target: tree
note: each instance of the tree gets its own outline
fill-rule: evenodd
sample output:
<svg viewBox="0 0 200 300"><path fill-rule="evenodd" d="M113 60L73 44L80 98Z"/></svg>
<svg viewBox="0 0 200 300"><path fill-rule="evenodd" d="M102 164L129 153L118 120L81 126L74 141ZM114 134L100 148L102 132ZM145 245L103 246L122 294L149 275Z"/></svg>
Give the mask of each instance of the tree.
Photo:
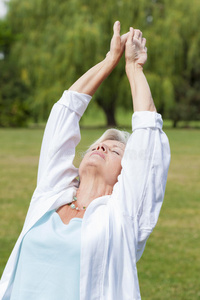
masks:
<svg viewBox="0 0 200 300"><path fill-rule="evenodd" d="M90 67L103 59L109 48L110 39L112 35L112 27L115 20L120 20L122 25L122 33L128 31L130 25L140 28L147 39L148 57L146 72L156 104L158 111L173 120L175 127L179 120L199 119L200 112L199 101L199 71L200 59L199 48L200 34L197 26L200 13L200 3L196 0L155 0L119 1L115 2L108 0L105 5L102 1L81 0L34 0L30 1L22 0L11 0L8 18L9 25L13 34L19 38L12 44L11 59L17 61L20 74L19 78L24 86L29 87L29 95L28 100L30 107L31 113L35 121L46 119L54 101L60 97L61 91L69 86ZM105 112L108 125L115 125L115 108L121 106L131 109L130 90L124 69L123 59L116 69L102 85L95 95L96 101Z"/></svg>
<svg viewBox="0 0 200 300"><path fill-rule="evenodd" d="M200 35L197 25L200 13L200 4L197 0L186 1L178 0L174 1L162 0L157 0L152 6L150 14L152 19L149 30L146 34L149 42L149 63L150 77L153 77L153 93L155 93L155 98L160 100L158 104L159 110L167 117L173 120L175 128L179 120L191 120L200 119L200 94L199 77L200 55L199 47Z"/></svg>
<svg viewBox="0 0 200 300"><path fill-rule="evenodd" d="M31 109L36 120L46 118L53 103L60 95L60 91L66 87L66 80L68 86L94 64L103 59L106 53L109 49L110 40L113 33L113 24L116 19L122 20L122 28L123 32L128 31L130 24L143 24L146 17L145 13L142 13L145 2L144 0L133 2L129 0L122 2L118 1L114 6L110 0L104 6L101 1L90 1L70 0L66 1L40 0L27 1L23 0L11 0L10 5L9 19L13 30L16 34L21 33L21 38L15 45L13 49L13 55L19 58L19 62L22 69L27 74L26 83L29 82L32 88L32 98L36 99L32 103ZM106 115L108 125L116 125L115 116L115 109L118 104L122 103L128 107L131 105L130 94L120 83L125 81L124 64L121 63L110 77L103 85L95 96L98 104L104 111ZM129 100L120 101L119 95L124 94L124 100L129 94Z"/></svg>
<svg viewBox="0 0 200 300"><path fill-rule="evenodd" d="M1 73L0 74L0 87L1 85L0 94L0 126L4 127L13 126L22 126L26 124L27 118L29 115L29 111L27 103L26 98L28 94L28 88L25 86L20 78L20 72L18 67L16 61L11 59L10 51L16 37L12 33L11 29L8 22L3 19L0 23L0 51L1 55L0 66Z"/></svg>

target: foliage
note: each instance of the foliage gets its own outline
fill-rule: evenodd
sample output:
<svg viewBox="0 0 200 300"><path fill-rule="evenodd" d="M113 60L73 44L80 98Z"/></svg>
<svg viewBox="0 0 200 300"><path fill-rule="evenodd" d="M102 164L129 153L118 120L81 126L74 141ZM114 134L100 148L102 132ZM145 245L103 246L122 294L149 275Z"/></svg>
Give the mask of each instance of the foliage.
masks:
<svg viewBox="0 0 200 300"><path fill-rule="evenodd" d="M28 92L28 88L20 77L20 73L17 61L10 55L11 48L13 44L16 39L16 37L12 32L8 22L4 20L0 22L0 52L3 57L0 61L0 71L1 69L0 78L0 87L1 85L0 94L0 127L6 127L10 126L14 127L19 126L23 126L27 123L27 118L29 115L29 109L27 100Z"/></svg>
<svg viewBox="0 0 200 300"><path fill-rule="evenodd" d="M152 21L149 30L145 33L147 37L150 50L149 53L149 66L153 76L157 76L157 82L154 82L153 93L155 90L155 99L160 101L159 107L164 115L174 121L174 127L179 120L200 120L200 84L199 79L200 55L199 48L200 34L197 26L200 12L200 3L195 0L189 1L175 0L177 1L159 0L154 2L151 9Z"/></svg>
<svg viewBox="0 0 200 300"><path fill-rule="evenodd" d="M24 126L26 123L30 113L29 112L28 104L26 100L27 94L28 96L28 91L26 87L23 83L18 76L18 73L15 67L13 70L13 65L4 61L0 62L0 66L2 71L2 75L0 77L0 82L2 86L0 94L0 127L6 127L10 126L13 127Z"/></svg>
<svg viewBox="0 0 200 300"><path fill-rule="evenodd" d="M62 91L67 88L90 67L104 58L108 50L114 21L118 19L122 25L122 33L128 31L130 25L141 29L147 39L148 55L148 61L145 69L158 110L163 115L173 120L175 127L179 120L200 119L200 85L199 81L200 59L199 47L200 43L200 33L197 26L200 13L200 4L198 0L138 0L134 1L128 0L124 1L118 0L114 3L110 0L105 5L102 1L78 0L34 0L30 1L22 0L10 0L9 7L9 13L6 20L10 30L0 30L0 43L1 51L8 53L11 60L17 62L17 67L22 85L29 88L29 95L27 99L32 118L36 121L46 119L53 104L61 95ZM115 124L115 116L116 108L121 106L127 109L132 109L130 89L124 70L124 61L122 60L116 69L102 85L97 92L94 98L98 104L105 112L108 124ZM3 39L4 48L1 47ZM2 32L8 32L2 36Z"/></svg>

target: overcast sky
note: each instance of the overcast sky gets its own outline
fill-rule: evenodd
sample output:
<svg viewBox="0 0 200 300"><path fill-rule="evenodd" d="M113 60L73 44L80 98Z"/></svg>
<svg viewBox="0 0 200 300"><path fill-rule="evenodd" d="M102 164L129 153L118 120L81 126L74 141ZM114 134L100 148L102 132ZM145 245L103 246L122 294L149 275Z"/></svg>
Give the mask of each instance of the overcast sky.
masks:
<svg viewBox="0 0 200 300"><path fill-rule="evenodd" d="M0 18L4 17L6 13L6 7L3 0L0 0Z"/></svg>

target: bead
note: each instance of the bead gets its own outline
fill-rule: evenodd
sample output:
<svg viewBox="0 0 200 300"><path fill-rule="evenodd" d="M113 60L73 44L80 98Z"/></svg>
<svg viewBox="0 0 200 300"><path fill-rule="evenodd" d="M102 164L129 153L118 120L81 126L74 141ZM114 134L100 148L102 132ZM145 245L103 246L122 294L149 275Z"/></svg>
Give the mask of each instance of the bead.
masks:
<svg viewBox="0 0 200 300"><path fill-rule="evenodd" d="M73 202L77 201L77 197L75 196L74 195L72 202L67 204L73 209L76 209L77 211L86 210L86 206L81 207L83 208L76 207L74 203Z"/></svg>
<svg viewBox="0 0 200 300"><path fill-rule="evenodd" d="M72 209L75 209L76 207L73 203L70 205Z"/></svg>

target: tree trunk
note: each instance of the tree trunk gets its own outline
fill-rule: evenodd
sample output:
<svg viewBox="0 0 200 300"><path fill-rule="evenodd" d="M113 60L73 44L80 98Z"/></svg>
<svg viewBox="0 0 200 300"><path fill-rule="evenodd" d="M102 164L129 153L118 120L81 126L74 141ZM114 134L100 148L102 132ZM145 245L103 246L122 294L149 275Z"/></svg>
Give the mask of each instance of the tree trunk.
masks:
<svg viewBox="0 0 200 300"><path fill-rule="evenodd" d="M115 110L110 107L107 108L103 107L103 109L106 115L107 126L110 127L116 127L115 111Z"/></svg>
<svg viewBox="0 0 200 300"><path fill-rule="evenodd" d="M103 110L106 116L106 122L108 127L116 127L117 123L116 125L115 112L115 107L116 105L114 97L113 98L109 98L109 104L108 102L104 102L102 98L101 97L97 97L96 100L98 104Z"/></svg>
<svg viewBox="0 0 200 300"><path fill-rule="evenodd" d="M173 121L173 128L177 128L177 125L178 121L179 120L175 119Z"/></svg>

